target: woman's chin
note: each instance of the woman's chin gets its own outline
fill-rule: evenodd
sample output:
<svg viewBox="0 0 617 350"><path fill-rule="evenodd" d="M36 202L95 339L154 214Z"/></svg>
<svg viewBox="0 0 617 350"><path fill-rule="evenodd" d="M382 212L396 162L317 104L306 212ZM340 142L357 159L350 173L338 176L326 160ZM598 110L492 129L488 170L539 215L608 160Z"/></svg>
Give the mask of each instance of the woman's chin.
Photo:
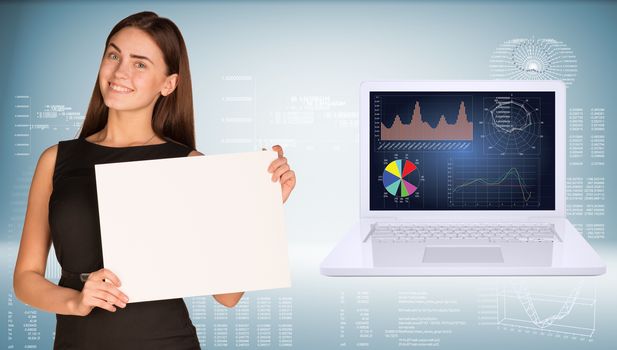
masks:
<svg viewBox="0 0 617 350"><path fill-rule="evenodd" d="M113 109L119 111L123 111L132 110L136 107L128 104L123 101L118 101L112 98L105 98L104 101L105 104L109 109Z"/></svg>
<svg viewBox="0 0 617 350"><path fill-rule="evenodd" d="M118 111L137 111L142 110L146 108L151 105L153 105L155 101L149 103L145 101L137 101L133 98L134 99L127 99L122 97L118 97L113 95L104 95L103 98L104 104L110 109Z"/></svg>

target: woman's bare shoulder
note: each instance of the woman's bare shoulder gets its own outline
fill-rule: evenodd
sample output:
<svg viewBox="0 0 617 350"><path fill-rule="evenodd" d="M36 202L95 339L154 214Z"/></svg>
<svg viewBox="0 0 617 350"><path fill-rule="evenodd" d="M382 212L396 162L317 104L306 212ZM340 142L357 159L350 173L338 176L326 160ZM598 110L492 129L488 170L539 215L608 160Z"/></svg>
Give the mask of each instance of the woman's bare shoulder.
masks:
<svg viewBox="0 0 617 350"><path fill-rule="evenodd" d="M58 144L46 148L42 153L38 161L32 181L32 187L36 193L44 189L45 191L40 193L45 193L51 191L52 185L52 180L54 172L58 150Z"/></svg>
<svg viewBox="0 0 617 350"><path fill-rule="evenodd" d="M58 144L49 147L43 151L39 159L37 169L40 169L46 172L51 171L53 172L55 165L57 156L58 148Z"/></svg>

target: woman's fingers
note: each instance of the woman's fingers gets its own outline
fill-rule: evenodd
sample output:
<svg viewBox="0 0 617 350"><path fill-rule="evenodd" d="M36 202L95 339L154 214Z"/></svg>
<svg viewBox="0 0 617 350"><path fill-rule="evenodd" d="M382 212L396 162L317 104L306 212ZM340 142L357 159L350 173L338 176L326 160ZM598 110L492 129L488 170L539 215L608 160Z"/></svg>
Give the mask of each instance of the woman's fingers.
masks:
<svg viewBox="0 0 617 350"><path fill-rule="evenodd" d="M100 299L93 298L92 301L93 306L101 308L107 310L111 312L115 312L116 311L116 307L115 307L111 304L107 303L107 302Z"/></svg>
<svg viewBox="0 0 617 350"><path fill-rule="evenodd" d="M284 173L290 170L290 168L288 164L284 164L280 166L274 171L274 172L272 176L272 181L276 182Z"/></svg>
<svg viewBox="0 0 617 350"><path fill-rule="evenodd" d="M116 312L116 306L124 308L128 301L128 297L118 289L121 283L118 277L108 269L102 268L102 269L89 273L77 301L77 306L78 314L84 316L88 315L95 306L111 312Z"/></svg>
<svg viewBox="0 0 617 350"><path fill-rule="evenodd" d="M86 291L83 299L83 303L88 306L92 308L93 307L99 307L105 309L109 311L115 311L115 307L114 304L107 301L109 299L115 299L114 296L102 290L90 290Z"/></svg>
<svg viewBox="0 0 617 350"><path fill-rule="evenodd" d="M102 291L103 290L117 298L120 299L125 302L128 302L128 297L123 293L116 287L105 282L100 282L99 287Z"/></svg>
<svg viewBox="0 0 617 350"><path fill-rule="evenodd" d="M128 301L128 297L118 289L120 282L119 278L114 273L107 269L103 268L90 274L84 286L83 292L89 295L89 296L102 297L108 302L119 306L124 307ZM123 306L119 304L125 304Z"/></svg>
<svg viewBox="0 0 617 350"><path fill-rule="evenodd" d="M96 299L102 300L111 305L115 305L124 308L127 304L121 300L116 296L108 292L102 290L98 290L91 294L91 297L93 297L93 300Z"/></svg>
<svg viewBox="0 0 617 350"><path fill-rule="evenodd" d="M280 181L282 187L282 191L283 203L287 200L291 192L295 186L296 182L295 172L291 170L291 169L287 162L287 158L283 156L283 150L280 145L276 145L271 148L278 153L278 158L271 162L268 168L268 172L272 173L272 182Z"/></svg>
<svg viewBox="0 0 617 350"><path fill-rule="evenodd" d="M278 158L271 163L268 169L268 171L272 173L272 181L275 182L281 177L281 175L290 170L290 168L287 162L287 158L283 157L279 158Z"/></svg>
<svg viewBox="0 0 617 350"><path fill-rule="evenodd" d="M293 188L295 185L295 173L293 170L289 170L289 171L284 173L280 178L280 181L282 185L289 185Z"/></svg>
<svg viewBox="0 0 617 350"><path fill-rule="evenodd" d="M107 269L103 269L103 278L112 282L115 286L119 287L121 286L121 282L120 280L114 273Z"/></svg>
<svg viewBox="0 0 617 350"><path fill-rule="evenodd" d="M95 290L88 294L86 299L93 305L97 300L101 300L110 305L118 306L123 308L127 305L121 300L115 297L114 295L101 290Z"/></svg>
<svg viewBox="0 0 617 350"><path fill-rule="evenodd" d="M96 271L92 273L88 276L88 280L92 279L95 280L108 280L118 287L120 287L121 283L119 278L112 272L107 269L103 268L101 269Z"/></svg>
<svg viewBox="0 0 617 350"><path fill-rule="evenodd" d="M97 288L102 289L108 292L113 294L126 302L128 301L128 297L117 288L120 286L120 281L117 276L110 271L105 269L102 269L95 272L91 273L86 282L86 284L91 283L96 284ZM108 283L108 281L112 283ZM83 286L86 287L86 285Z"/></svg>
<svg viewBox="0 0 617 350"><path fill-rule="evenodd" d="M124 298L124 294L120 292L114 286L109 283L101 281L89 281L82 291L84 295L84 303L91 307L99 307L112 312L116 311L115 305L122 308L126 307L126 302Z"/></svg>
<svg viewBox="0 0 617 350"><path fill-rule="evenodd" d="M285 164L287 164L287 158L285 157L280 157L271 162L268 168L268 172L269 172L273 173L277 168Z"/></svg>
<svg viewBox="0 0 617 350"><path fill-rule="evenodd" d="M272 150L276 151L278 154L278 158L283 157L283 150L281 146L280 145L276 145L272 147Z"/></svg>

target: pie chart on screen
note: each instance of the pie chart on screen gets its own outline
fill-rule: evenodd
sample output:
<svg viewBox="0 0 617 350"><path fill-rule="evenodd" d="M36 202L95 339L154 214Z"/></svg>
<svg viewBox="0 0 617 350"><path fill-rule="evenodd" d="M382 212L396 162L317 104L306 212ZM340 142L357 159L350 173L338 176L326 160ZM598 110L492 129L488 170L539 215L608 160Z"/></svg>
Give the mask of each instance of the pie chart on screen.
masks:
<svg viewBox="0 0 617 350"><path fill-rule="evenodd" d="M383 173L383 184L386 190L393 196L406 197L410 196L416 191L419 177L416 165L412 162L408 160L396 160L389 163L386 167Z"/></svg>

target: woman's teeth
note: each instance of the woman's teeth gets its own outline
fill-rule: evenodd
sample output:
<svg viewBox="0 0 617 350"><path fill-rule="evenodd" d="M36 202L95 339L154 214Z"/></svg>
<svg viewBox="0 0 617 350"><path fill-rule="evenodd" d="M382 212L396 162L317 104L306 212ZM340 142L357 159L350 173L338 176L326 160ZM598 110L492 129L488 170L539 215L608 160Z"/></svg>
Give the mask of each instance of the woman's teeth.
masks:
<svg viewBox="0 0 617 350"><path fill-rule="evenodd" d="M133 90L116 85L112 83L110 83L109 86L114 90L120 92L130 92Z"/></svg>

